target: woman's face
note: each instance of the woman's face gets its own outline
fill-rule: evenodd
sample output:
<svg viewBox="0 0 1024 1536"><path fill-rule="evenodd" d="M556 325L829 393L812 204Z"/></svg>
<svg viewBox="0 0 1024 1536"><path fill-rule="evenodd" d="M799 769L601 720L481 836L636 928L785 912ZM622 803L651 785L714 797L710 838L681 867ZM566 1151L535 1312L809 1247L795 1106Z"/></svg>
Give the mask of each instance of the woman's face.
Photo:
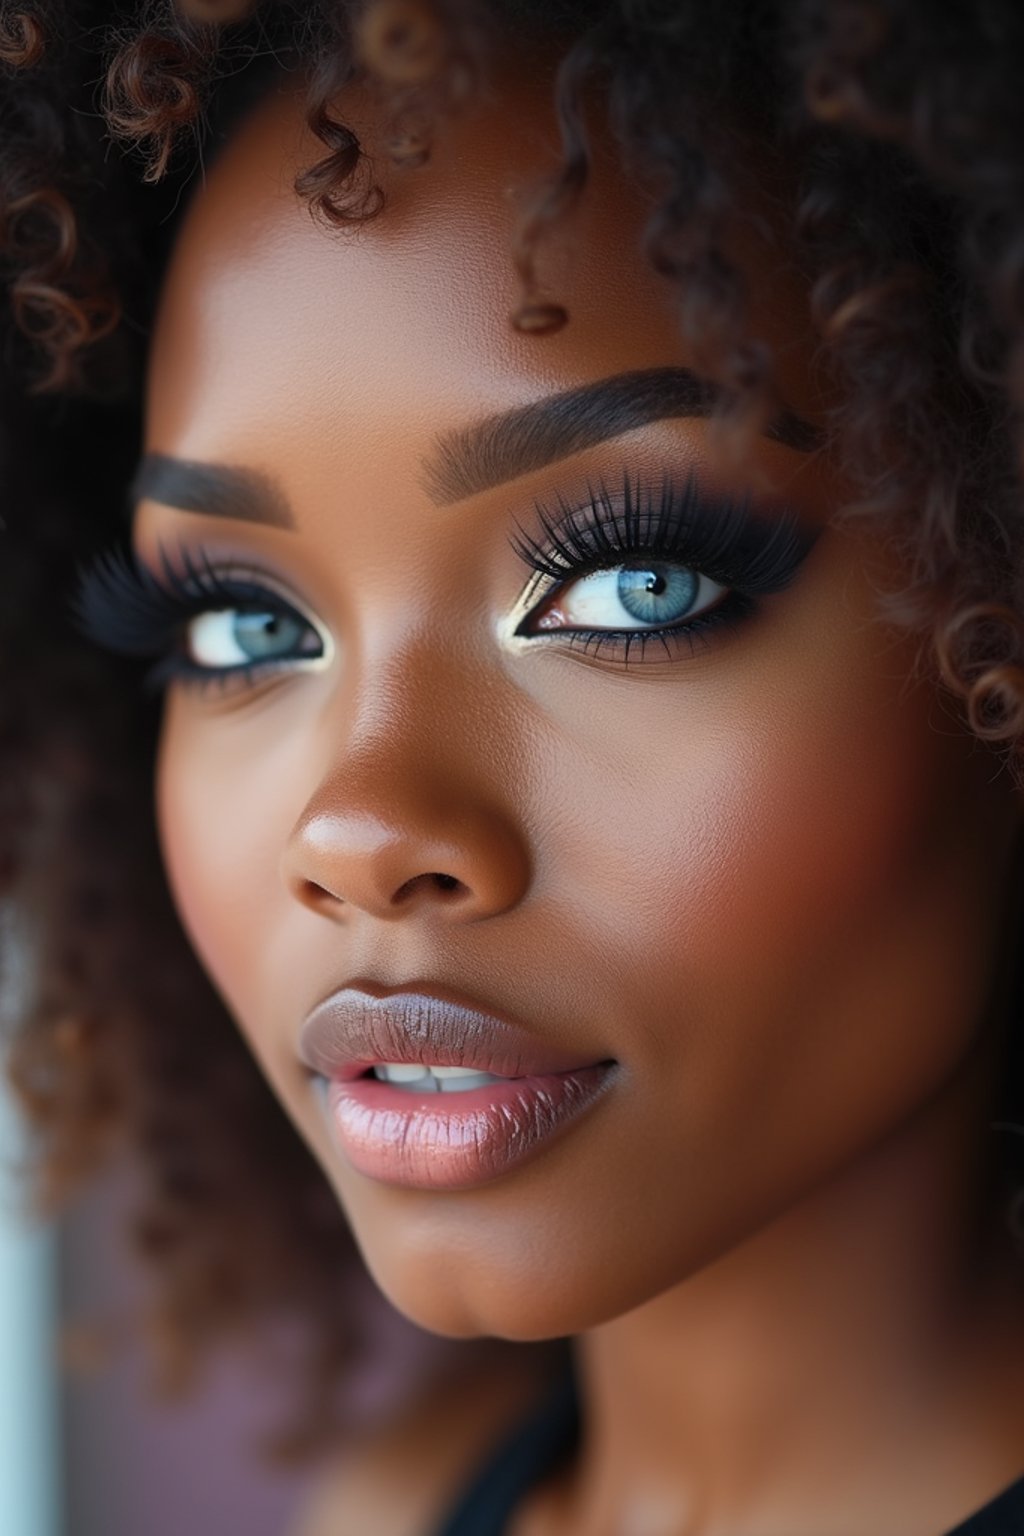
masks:
<svg viewBox="0 0 1024 1536"><path fill-rule="evenodd" d="M876 619L874 585L898 576L879 537L829 526L844 489L803 428L769 433L740 477L716 467L677 333L672 293L635 250L643 205L602 155L592 191L543 259L572 323L552 337L516 334L509 243L517 192L548 164L547 85L516 83L444 131L426 168L392 175L386 212L357 231L325 231L290 191L294 171L318 155L292 98L274 98L239 132L195 203L169 276L152 368L147 467L136 530L140 555L159 572L161 551L217 589L188 633L193 665L227 672L171 684L159 766L159 819L173 891L194 943L284 1106L326 1170L378 1282L407 1313L439 1331L529 1337L580 1331L680 1282L855 1165L961 1070L979 1027L1018 806L1004 779L913 665L914 646ZM817 408L803 293L784 255L748 232L736 238L754 293L754 327L780 347L786 408L813 423ZM385 1061L491 1069L492 1084L340 1082ZM288 606L274 621L254 616L253 585ZM528 566L516 543L537 547L546 575Z"/></svg>

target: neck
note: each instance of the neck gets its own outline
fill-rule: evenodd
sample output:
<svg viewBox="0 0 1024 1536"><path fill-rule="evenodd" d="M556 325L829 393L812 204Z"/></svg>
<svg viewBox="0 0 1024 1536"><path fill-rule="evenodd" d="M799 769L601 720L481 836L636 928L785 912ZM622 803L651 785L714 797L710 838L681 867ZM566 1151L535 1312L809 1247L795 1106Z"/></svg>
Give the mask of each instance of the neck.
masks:
<svg viewBox="0 0 1024 1536"><path fill-rule="evenodd" d="M655 1536L709 1536L742 1530L745 1536L847 1536L854 1530L927 1536L950 1528L1024 1470L1024 1411L1018 1404L1024 1372L1024 1312L1014 1297L1024 1293L993 1196L990 1114L993 1050L988 1048L909 1124L832 1182L686 1282L584 1337L578 1348L587 1434L573 1529Z"/></svg>

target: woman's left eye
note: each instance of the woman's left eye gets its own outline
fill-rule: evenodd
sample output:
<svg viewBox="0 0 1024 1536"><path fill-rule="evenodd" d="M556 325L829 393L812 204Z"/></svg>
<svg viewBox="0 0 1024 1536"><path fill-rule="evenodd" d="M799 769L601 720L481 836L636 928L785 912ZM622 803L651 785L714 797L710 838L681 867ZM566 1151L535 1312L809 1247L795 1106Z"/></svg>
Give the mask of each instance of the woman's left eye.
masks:
<svg viewBox="0 0 1024 1536"><path fill-rule="evenodd" d="M581 629L622 632L671 627L702 615L725 600L731 589L691 567L674 561L634 559L627 563L595 571L559 586L541 605L530 626L537 631Z"/></svg>
<svg viewBox="0 0 1024 1536"><path fill-rule="evenodd" d="M225 671L270 662L315 659L324 655L323 641L315 628L292 609L267 603L204 611L190 620L184 628L182 649L186 660L193 668Z"/></svg>

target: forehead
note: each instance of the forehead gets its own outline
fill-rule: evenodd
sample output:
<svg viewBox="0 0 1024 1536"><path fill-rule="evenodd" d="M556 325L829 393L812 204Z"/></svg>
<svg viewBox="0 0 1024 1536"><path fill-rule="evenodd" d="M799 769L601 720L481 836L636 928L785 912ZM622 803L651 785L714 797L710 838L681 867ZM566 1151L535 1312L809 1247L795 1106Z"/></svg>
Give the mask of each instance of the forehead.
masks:
<svg viewBox="0 0 1024 1536"><path fill-rule="evenodd" d="M233 456L259 464L269 436L352 441L387 453L395 434L435 433L477 415L620 372L693 362L679 337L677 290L649 269L639 236L652 201L621 172L616 153L598 136L593 174L581 203L541 245L539 267L545 289L570 309L570 325L552 337L522 336L509 323L520 294L511 254L518 208L538 179L558 162L550 73L522 68L497 81L484 101L441 123L430 162L415 170L394 169L381 149L379 115L366 93L351 89L339 104L340 115L356 129L387 195L383 212L368 222L335 229L315 220L294 190L295 175L323 156L324 147L305 127L302 97L293 90L274 90L236 132L194 202L176 246L164 291L151 367L148 447L198 459L222 456L227 436ZM790 403L807 404L799 360L806 348L792 345L806 311L798 280L775 248L765 261L751 228L740 240L741 258L755 279L754 325L780 348Z"/></svg>
<svg viewBox="0 0 1024 1536"><path fill-rule="evenodd" d="M534 397L538 391L635 365L637 356L664 363L679 361L668 286L648 274L636 247L641 208L625 183L606 166L580 214L545 245L541 269L553 292L569 303L573 322L560 337L522 337L509 323L519 293L510 253L517 200L553 159L545 123L546 91L521 83L517 92L444 126L430 163L416 170L391 170L383 156L374 158L388 197L383 213L366 224L335 230L315 221L293 189L294 174L323 155L323 146L305 129L298 97L275 94L240 129L195 202L177 245L162 302L152 378L153 431L180 440L207 400L244 395L250 404L272 384L277 412L301 396L307 414L312 378L335 427L339 408L355 423L368 402L377 413L383 389L401 413L428 388L434 413L464 400L467 388L497 407ZM350 95L344 110L373 152L376 126L365 97ZM511 131L521 111L524 132ZM612 308L620 323L608 326Z"/></svg>

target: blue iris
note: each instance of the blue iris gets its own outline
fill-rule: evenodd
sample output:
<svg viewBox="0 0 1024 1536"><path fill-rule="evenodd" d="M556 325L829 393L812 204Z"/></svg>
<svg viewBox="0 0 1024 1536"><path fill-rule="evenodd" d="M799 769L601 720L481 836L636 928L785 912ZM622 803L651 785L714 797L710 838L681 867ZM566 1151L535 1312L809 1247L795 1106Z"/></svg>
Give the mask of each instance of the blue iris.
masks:
<svg viewBox="0 0 1024 1536"><path fill-rule="evenodd" d="M692 606L698 592L699 577L696 572L685 566L647 562L640 565L623 567L617 575L617 596L629 615L643 622L654 624L668 624L681 619Z"/></svg>
<svg viewBox="0 0 1024 1536"><path fill-rule="evenodd" d="M309 625L297 616L280 611L237 610L231 626L232 638L244 655L255 661L291 656L303 649L302 642Z"/></svg>

